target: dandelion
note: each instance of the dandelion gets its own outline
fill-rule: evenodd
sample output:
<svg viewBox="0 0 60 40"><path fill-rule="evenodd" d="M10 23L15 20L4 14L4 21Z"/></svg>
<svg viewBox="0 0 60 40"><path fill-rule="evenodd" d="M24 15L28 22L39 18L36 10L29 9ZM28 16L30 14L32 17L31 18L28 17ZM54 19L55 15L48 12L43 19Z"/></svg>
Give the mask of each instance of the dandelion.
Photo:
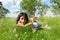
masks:
<svg viewBox="0 0 60 40"><path fill-rule="evenodd" d="M13 33L17 32L16 31L16 28L14 28Z"/></svg>
<svg viewBox="0 0 60 40"><path fill-rule="evenodd" d="M44 40L43 37L42 40Z"/></svg>
<svg viewBox="0 0 60 40"><path fill-rule="evenodd" d="M15 34L15 37L18 38L20 36L17 34Z"/></svg>
<svg viewBox="0 0 60 40"><path fill-rule="evenodd" d="M51 27L47 27L47 29L51 29Z"/></svg>
<svg viewBox="0 0 60 40"><path fill-rule="evenodd" d="M23 33L26 34L26 33L27 32Z"/></svg>
<svg viewBox="0 0 60 40"><path fill-rule="evenodd" d="M45 25L45 28L49 27L47 26L49 25Z"/></svg>
<svg viewBox="0 0 60 40"><path fill-rule="evenodd" d="M45 25L46 30L47 29L51 29L52 28L47 25Z"/></svg>

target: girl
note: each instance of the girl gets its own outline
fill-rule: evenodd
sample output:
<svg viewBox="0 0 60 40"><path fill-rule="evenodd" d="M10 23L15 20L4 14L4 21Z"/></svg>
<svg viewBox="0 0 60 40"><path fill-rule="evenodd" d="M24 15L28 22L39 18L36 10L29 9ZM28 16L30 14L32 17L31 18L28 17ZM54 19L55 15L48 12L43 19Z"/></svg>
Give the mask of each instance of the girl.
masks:
<svg viewBox="0 0 60 40"><path fill-rule="evenodd" d="M30 24L33 24L30 22L29 21L28 17L26 13L23 12L19 14L17 18L16 24L18 25L16 26L23 26L24 27ZM27 25L27 23L28 23L28 24Z"/></svg>
<svg viewBox="0 0 60 40"><path fill-rule="evenodd" d="M28 18L27 13L21 12L23 13L21 13L18 15L17 20L16 22L17 26L21 26L25 27L30 24L33 24L34 29L33 27L33 32L36 32L39 27L39 25L40 27L42 23L37 20L36 19L38 18L34 17L30 20Z"/></svg>

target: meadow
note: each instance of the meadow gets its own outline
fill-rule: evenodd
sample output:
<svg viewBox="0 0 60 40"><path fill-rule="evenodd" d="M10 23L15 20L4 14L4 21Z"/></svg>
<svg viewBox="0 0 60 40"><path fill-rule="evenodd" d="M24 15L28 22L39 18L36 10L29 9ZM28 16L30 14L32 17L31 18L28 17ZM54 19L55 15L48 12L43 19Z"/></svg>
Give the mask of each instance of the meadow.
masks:
<svg viewBox="0 0 60 40"><path fill-rule="evenodd" d="M47 18L38 18L39 21L44 22L45 22L49 25L50 29L43 28L39 28L39 30L37 32L33 33L32 30L32 25L29 25L29 26L25 28L21 27L17 27L16 24L16 19L14 18L0 18L0 40L60 40L60 18L59 17L51 18L45 17Z"/></svg>

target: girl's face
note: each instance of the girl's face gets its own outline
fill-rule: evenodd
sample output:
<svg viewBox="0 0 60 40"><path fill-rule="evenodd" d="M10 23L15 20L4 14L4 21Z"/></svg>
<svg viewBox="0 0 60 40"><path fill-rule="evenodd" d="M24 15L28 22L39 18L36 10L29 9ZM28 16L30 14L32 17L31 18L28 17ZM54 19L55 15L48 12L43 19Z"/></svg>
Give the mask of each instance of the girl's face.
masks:
<svg viewBox="0 0 60 40"><path fill-rule="evenodd" d="M20 21L21 24L22 22L23 26L26 22L26 20L24 16L21 16L19 21Z"/></svg>

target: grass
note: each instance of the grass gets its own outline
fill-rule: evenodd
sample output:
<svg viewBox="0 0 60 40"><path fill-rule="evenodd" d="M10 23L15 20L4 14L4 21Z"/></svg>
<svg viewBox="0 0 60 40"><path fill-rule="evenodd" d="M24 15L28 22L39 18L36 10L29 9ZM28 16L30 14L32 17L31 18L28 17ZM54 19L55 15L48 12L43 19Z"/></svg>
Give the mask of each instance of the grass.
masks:
<svg viewBox="0 0 60 40"><path fill-rule="evenodd" d="M44 22L45 22L52 28L50 29L44 29L46 28L42 29L39 29L36 33L32 33L32 25L27 26L29 27L24 28L20 27L16 27L15 21L16 22L15 20L17 19L11 18L0 18L0 40L60 40L60 18L58 17L54 18L40 18L37 20ZM14 28L18 29L14 31Z"/></svg>

